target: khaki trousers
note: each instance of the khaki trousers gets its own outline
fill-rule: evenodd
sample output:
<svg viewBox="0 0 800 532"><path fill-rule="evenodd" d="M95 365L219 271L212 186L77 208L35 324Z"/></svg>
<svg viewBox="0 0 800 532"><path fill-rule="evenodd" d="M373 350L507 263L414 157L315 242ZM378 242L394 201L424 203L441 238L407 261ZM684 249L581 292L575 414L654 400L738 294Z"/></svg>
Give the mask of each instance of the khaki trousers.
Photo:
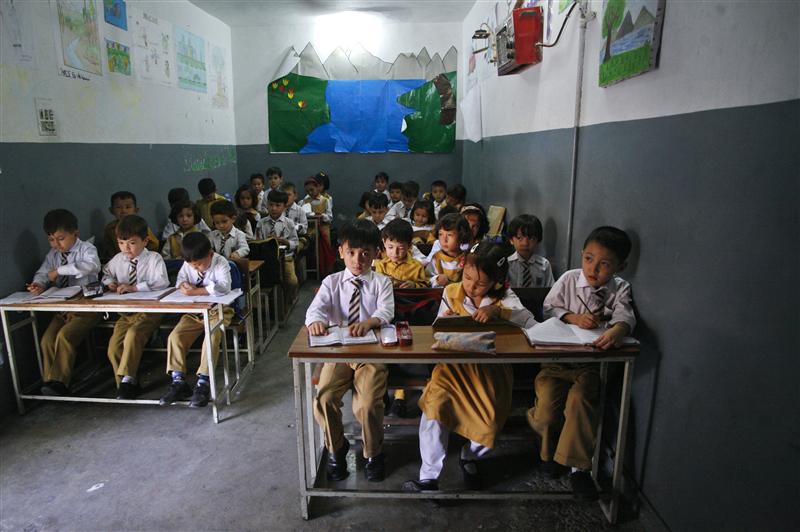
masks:
<svg viewBox="0 0 800 532"><path fill-rule="evenodd" d="M113 370L118 387L123 376L136 377L143 350L149 339L162 321L162 315L149 313L137 313L133 314L120 314L109 342L107 354Z"/></svg>
<svg viewBox="0 0 800 532"><path fill-rule="evenodd" d="M553 364L544 365L535 379L535 405L527 413L528 422L541 439L540 458L545 461L552 459L563 465L586 470L590 469L594 452L597 427L597 417L599 402L600 377L597 364L585 364L573 366Z"/></svg>
<svg viewBox="0 0 800 532"><path fill-rule="evenodd" d="M299 283L296 273L294 257L285 257L284 260L283 283L284 297L284 307L286 308L292 302L293 302L296 296Z"/></svg>
<svg viewBox="0 0 800 532"><path fill-rule="evenodd" d="M365 458L371 458L380 455L383 439L383 426L384 408L383 397L386 392L388 370L386 365L380 364L337 363L335 364L324 364L319 381L317 397L314 402L314 414L317 422L325 432L327 449L332 453L339 449L344 443L341 408L343 405L342 398L349 389L353 388L353 397L352 406L355 417L362 426L363 453Z"/></svg>
<svg viewBox="0 0 800 532"><path fill-rule="evenodd" d="M186 314L179 321L168 338L167 367L167 373L175 371L187 372L186 363L187 353L197 338L205 332L203 317ZM222 329L217 329L212 333L211 346L213 362L216 366L220 343L223 337ZM209 375L209 370L206 352L208 339L203 340L199 369L198 367L197 374ZM223 313L223 323L227 327L230 323L234 314L233 308L225 306ZM210 313L211 326L218 319L215 311Z"/></svg>
<svg viewBox="0 0 800 532"><path fill-rule="evenodd" d="M43 378L44 382L55 381L68 385L70 381L76 353L78 347L92 329L101 319L101 315L94 313L70 313L56 313L41 339L40 344L43 360Z"/></svg>

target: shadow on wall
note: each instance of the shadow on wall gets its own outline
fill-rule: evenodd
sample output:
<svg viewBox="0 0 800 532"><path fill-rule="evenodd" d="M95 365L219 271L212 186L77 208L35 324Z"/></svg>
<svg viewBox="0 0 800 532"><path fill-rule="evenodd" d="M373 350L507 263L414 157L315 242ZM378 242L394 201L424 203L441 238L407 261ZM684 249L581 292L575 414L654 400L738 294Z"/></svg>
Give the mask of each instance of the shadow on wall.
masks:
<svg viewBox="0 0 800 532"><path fill-rule="evenodd" d="M30 282L33 277L33 273L40 267L43 256L40 257L36 254L31 254L31 248L41 248L38 244L43 235L43 231L39 234L34 234L30 229L24 229L17 237L14 247L14 252L13 254L16 272L26 282ZM24 288L20 286L20 290Z"/></svg>

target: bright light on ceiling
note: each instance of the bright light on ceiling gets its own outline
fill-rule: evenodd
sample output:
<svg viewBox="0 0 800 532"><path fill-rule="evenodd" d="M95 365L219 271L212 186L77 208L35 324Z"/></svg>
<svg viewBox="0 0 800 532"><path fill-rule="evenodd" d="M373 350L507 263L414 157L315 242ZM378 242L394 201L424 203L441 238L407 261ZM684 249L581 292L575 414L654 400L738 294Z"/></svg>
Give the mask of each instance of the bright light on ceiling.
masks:
<svg viewBox="0 0 800 532"><path fill-rule="evenodd" d="M347 11L337 13L317 16L314 21L313 45L323 61L337 46L347 50L359 43L369 50L378 50L383 42L382 27L382 19L378 16L367 13Z"/></svg>

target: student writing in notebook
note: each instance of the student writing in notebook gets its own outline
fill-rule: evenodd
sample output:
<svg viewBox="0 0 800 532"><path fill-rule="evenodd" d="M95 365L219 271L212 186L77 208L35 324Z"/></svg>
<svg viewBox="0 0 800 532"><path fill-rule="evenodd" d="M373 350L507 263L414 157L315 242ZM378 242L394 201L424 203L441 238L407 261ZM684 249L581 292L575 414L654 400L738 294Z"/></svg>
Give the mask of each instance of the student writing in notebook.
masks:
<svg viewBox="0 0 800 532"><path fill-rule="evenodd" d="M576 498L590 500L597 499L597 492L589 471L595 447L600 385L599 369L596 363L566 365L550 363L543 365L535 380L535 405L528 412L528 422L540 438L539 454L545 473L554 478L562 476L569 467L571 487ZM584 242L581 268L565 272L553 286L542 304L545 318L555 317L585 329L605 328L605 332L595 341L595 347L607 349L620 345L624 337L630 334L636 322L632 305L630 284L615 275L624 269L631 249L631 241L625 232L615 227L605 226L593 230Z"/></svg>
<svg viewBox="0 0 800 532"><path fill-rule="evenodd" d="M383 229L389 221L387 214L389 210L388 205L388 199L386 195L374 192L368 196L366 203L366 210L369 215L366 219L374 223L379 230Z"/></svg>
<svg viewBox="0 0 800 532"><path fill-rule="evenodd" d="M342 227L339 236L339 253L345 264L345 270L326 276L308 310L305 322L310 335L325 335L330 324L347 326L351 335L362 336L370 330L391 322L394 317L394 300L391 279L370 269L380 245L380 233L374 224L366 220L359 220ZM353 412L362 427L363 454L367 461L365 472L366 478L371 481L382 481L385 474L384 456L382 452L384 407L383 398L386 391L388 370L385 364L337 363L324 365L320 377L317 396L314 402L314 415L325 434L325 440L328 451L327 475L330 480L338 481L348 477L346 457L349 447L343 431L341 407L343 394L353 389Z"/></svg>

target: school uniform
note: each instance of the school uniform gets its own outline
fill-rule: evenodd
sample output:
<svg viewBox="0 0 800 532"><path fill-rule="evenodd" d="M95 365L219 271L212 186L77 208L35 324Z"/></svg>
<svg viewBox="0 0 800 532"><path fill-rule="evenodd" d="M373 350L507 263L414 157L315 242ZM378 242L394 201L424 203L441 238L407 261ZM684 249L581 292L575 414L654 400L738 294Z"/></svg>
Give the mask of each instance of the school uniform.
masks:
<svg viewBox="0 0 800 532"><path fill-rule="evenodd" d="M404 262L397 263L386 257L375 262L374 267L376 272L388 276L393 280L393 284L400 284L405 281L412 281L415 288L423 288L429 286L428 278L424 268L421 263L408 254Z"/></svg>
<svg viewBox="0 0 800 532"><path fill-rule="evenodd" d="M119 252L118 241L116 230L119 220L116 219L105 226L103 235L103 258L106 260L114 256ZM148 241L146 247L149 250L158 252L159 248L159 240L150 228L148 226L147 231Z"/></svg>
<svg viewBox="0 0 800 532"><path fill-rule="evenodd" d="M432 287L444 286L438 283L437 279L438 275L443 274L447 277L450 283L457 283L461 281L465 255L463 251L457 255L453 256L440 249L433 254L430 261L427 266L427 271L430 278L430 283Z"/></svg>
<svg viewBox="0 0 800 532"><path fill-rule="evenodd" d="M317 397L314 402L314 414L318 424L324 429L328 451L332 453L340 449L344 442L341 407L343 396L349 389L353 388L353 412L362 427L363 452L366 459L380 455L383 438L382 428L384 411L383 397L386 391L388 369L385 364L337 363L324 364L319 382ZM352 314L352 321L361 321L372 318L378 318L382 325L390 323L394 316L394 298L391 280L386 276L370 271L356 277L348 269L327 276L323 281L318 292L306 313L306 327L315 322L348 325L351 321L351 305L358 303L357 311Z"/></svg>
<svg viewBox="0 0 800 532"><path fill-rule="evenodd" d="M184 232L179 230L172 234L167 238L161 251L161 254L164 259L182 259L182 249L181 247L183 238L187 234L199 231L198 226L196 225Z"/></svg>
<svg viewBox="0 0 800 532"><path fill-rule="evenodd" d="M373 193L380 193L385 195L391 204L391 196L389 191L388 188L381 192L377 189L373 189Z"/></svg>
<svg viewBox="0 0 800 532"><path fill-rule="evenodd" d="M262 218L257 227L257 234L260 239L275 238L280 238L288 241L288 248L285 253L284 258L283 287L286 294L286 302L294 301L299 283L296 273L294 255L299 246L299 240L296 229L292 221L287 218L284 213L276 220L269 216Z"/></svg>
<svg viewBox="0 0 800 532"><path fill-rule="evenodd" d="M247 242L255 240L255 232L257 224L261 217L257 210L245 211L237 209L238 214L237 219L234 225L245 234L245 238Z"/></svg>
<svg viewBox="0 0 800 532"><path fill-rule="evenodd" d="M77 348L89 332L101 319L101 315L96 313L61 312L54 315L40 341L43 363L43 382L56 381L68 385L70 380ZM46 288L52 285L57 287L84 286L97 280L101 267L96 247L90 243L78 239L69 251L63 253L51 248L35 275L32 282ZM50 283L47 273L57 270L58 276L54 282Z"/></svg>
<svg viewBox="0 0 800 532"><path fill-rule="evenodd" d="M413 238L412 243L417 244L417 243L426 244L432 244L437 238L434 232L434 225L430 225L418 226L412 224L412 230L414 234Z"/></svg>
<svg viewBox="0 0 800 532"><path fill-rule="evenodd" d="M181 231L180 226L168 219L166 226L162 232L162 241L165 241L173 234ZM208 235L211 231L208 225L201 219L199 223L194 227L198 230L204 234Z"/></svg>
<svg viewBox="0 0 800 532"><path fill-rule="evenodd" d="M118 387L123 376L136 377L144 346L162 321L162 314L143 313L120 313L108 345L107 354L113 369ZM130 259L123 253L116 254L103 269L102 283L107 286L114 284L135 284L137 291L153 291L165 289L169 286L168 274L161 254L145 249L136 258Z"/></svg>
<svg viewBox="0 0 800 532"><path fill-rule="evenodd" d="M550 263L546 258L534 254L526 261L515 251L508 259L509 267L508 276L509 286L514 287L549 287L554 284L554 280Z"/></svg>
<svg viewBox="0 0 800 532"><path fill-rule="evenodd" d="M266 216L268 215L268 196L271 191L281 191L280 187L276 189L268 188L261 192L258 197L259 198L258 209L261 212Z"/></svg>
<svg viewBox="0 0 800 532"><path fill-rule="evenodd" d="M439 201L433 200L432 199L433 203L435 216L438 220L441 209L447 206L446 200Z"/></svg>
<svg viewBox="0 0 800 532"><path fill-rule="evenodd" d="M211 206L218 201L226 201L225 197L215 192L210 199L201 198L195 203L200 213L202 219L209 227L213 225L213 220L211 214Z"/></svg>
<svg viewBox="0 0 800 532"><path fill-rule="evenodd" d="M188 351L197 338L205 332L203 316L184 314L168 337L167 354L167 374L176 371L186 372L186 359ZM230 266L228 260L215 252L209 269L201 274L187 262L182 267L178 274L175 286L179 288L184 281L193 287L204 287L211 296L223 296L231 291L231 283ZM219 327L212 334L211 342L212 360L215 365L218 358L219 346L224 334ZM203 343L198 374L209 375L209 370L206 352L208 339L206 338ZM227 328L235 312L228 306L223 306L223 323ZM218 317L215 310L209 315L212 323L216 321Z"/></svg>
<svg viewBox="0 0 800 532"><path fill-rule="evenodd" d="M413 206L408 208L404 205L403 201L399 201L391 206L385 217L387 222L397 218L406 220L410 222L410 218Z"/></svg>
<svg viewBox="0 0 800 532"><path fill-rule="evenodd" d="M255 204L257 209L262 215L266 215L267 213L266 209L266 205L264 201L266 194L264 190L263 190L257 194L257 198Z"/></svg>
<svg viewBox="0 0 800 532"><path fill-rule="evenodd" d="M383 231L382 230L388 223L387 217L385 215L384 217L381 221L376 223L373 219L372 216L368 216L364 218L364 219L369 221L375 224L379 231Z"/></svg>
<svg viewBox="0 0 800 532"><path fill-rule="evenodd" d="M511 411L513 372L510 364L451 364L441 363L436 365L419 401L422 414L419 429L420 452L422 459L419 480L438 479L443 467L450 432L455 432L469 440L462 449L461 458L465 460L475 460L483 456L494 447L495 441ZM535 322L533 316L522 304L513 292L507 290L502 300L485 297L477 304L467 297L461 283L454 283L445 288L439 311L440 316L451 310L460 316L471 316L480 308L492 305L500 307L500 317L513 322L521 327L531 327Z"/></svg>
<svg viewBox="0 0 800 532"><path fill-rule="evenodd" d="M599 403L600 378L598 364L544 364L535 380L535 405L527 413L528 422L541 439L540 456L543 461L554 460L560 464L585 470L590 469L596 441L597 419ZM581 313L597 311L609 326L619 322L626 323L632 331L636 323L632 305L630 284L615 275L604 285L596 289L590 286L581 269L574 269L563 274L553 286L543 303L544 316L560 318L568 313ZM592 308L587 309L584 302Z"/></svg>
<svg viewBox="0 0 800 532"><path fill-rule="evenodd" d="M246 258L250 251L245 232L233 226L227 236L218 230L213 230L209 236L212 249L217 253L226 258L230 258L233 253L237 253L240 258Z"/></svg>
<svg viewBox="0 0 800 532"><path fill-rule="evenodd" d="M321 275L327 275L332 269L335 257L330 238L330 224L332 220L332 202L329 198L322 195L316 198L312 198L307 194L303 200L302 208L305 212L307 216L312 215L316 215L320 217L319 222L317 225L319 233L318 252L319 250L319 266ZM309 229L309 236L314 232Z"/></svg>

